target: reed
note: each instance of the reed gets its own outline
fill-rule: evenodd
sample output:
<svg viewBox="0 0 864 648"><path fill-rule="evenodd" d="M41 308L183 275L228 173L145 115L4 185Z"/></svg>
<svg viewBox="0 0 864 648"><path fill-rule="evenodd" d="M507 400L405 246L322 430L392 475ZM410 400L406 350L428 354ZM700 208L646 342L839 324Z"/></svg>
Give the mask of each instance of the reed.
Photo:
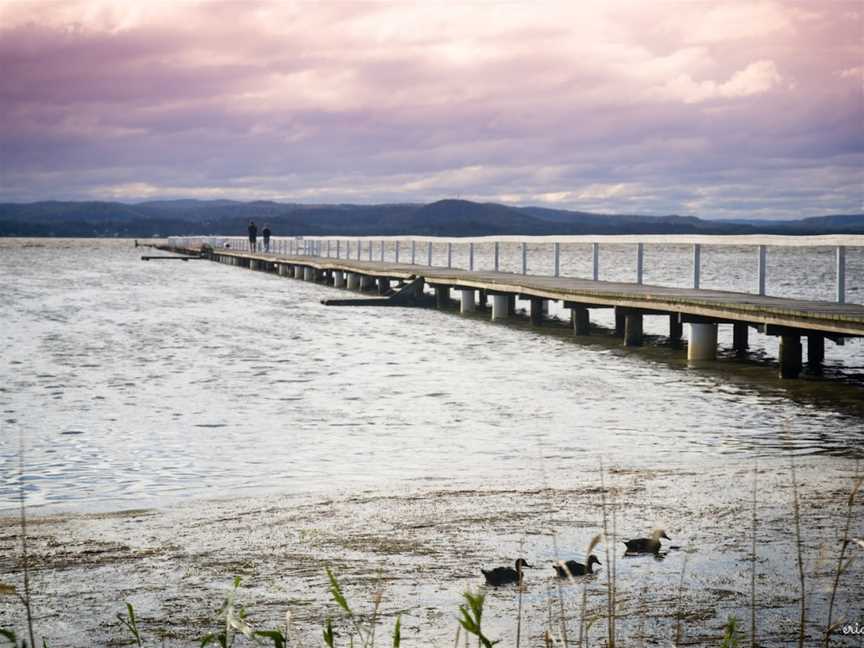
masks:
<svg viewBox="0 0 864 648"><path fill-rule="evenodd" d="M799 648L804 648L806 629L806 589L802 540L800 520L801 519L800 508L800 503L794 454L790 449L789 453L790 463L790 471L793 496L793 514L795 526L795 535L800 594L800 612L798 644Z"/></svg>
<svg viewBox="0 0 864 648"><path fill-rule="evenodd" d="M615 648L615 595L616 597L614 575L610 569L606 569L607 599L607 644L608 648ZM605 480L605 471L601 459L600 466L601 496L601 502L603 521L603 531L605 555L607 565L610 564L610 543L607 504Z"/></svg>
<svg viewBox="0 0 864 648"><path fill-rule="evenodd" d="M853 559L845 560L846 551L850 541L850 531L855 499L864 482L864 477L860 477L860 464L856 462L855 478L848 498L845 519L838 558L834 576L828 610L827 621L824 637L824 647L828 648L831 635L842 622L832 625L834 606L841 576L847 570Z"/></svg>
<svg viewBox="0 0 864 648"><path fill-rule="evenodd" d="M682 564L678 590L676 600L676 623L674 641L674 646L677 648L680 644L683 634L683 628L682 624L683 614L683 594L684 584L687 562L687 555L685 555Z"/></svg>
<svg viewBox="0 0 864 648"><path fill-rule="evenodd" d="M758 460L754 460L753 475L752 506L751 573L751 590L750 594L751 622L750 634L751 638L751 648L756 648L757 644L756 615L756 565L757 529L757 486Z"/></svg>
<svg viewBox="0 0 864 648"><path fill-rule="evenodd" d="M20 509L20 527L24 594L18 596L25 609L27 629L31 647L36 647L32 608L32 601L30 585L30 578L29 557L27 541L28 536L27 527L26 501L24 487L24 445L23 430L19 429L18 476L18 489Z"/></svg>

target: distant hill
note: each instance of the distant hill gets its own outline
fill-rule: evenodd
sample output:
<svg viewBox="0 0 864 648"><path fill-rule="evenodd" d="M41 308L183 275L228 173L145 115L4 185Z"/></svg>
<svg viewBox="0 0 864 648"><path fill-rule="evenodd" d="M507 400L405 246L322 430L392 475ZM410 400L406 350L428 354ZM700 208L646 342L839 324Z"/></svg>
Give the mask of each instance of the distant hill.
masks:
<svg viewBox="0 0 864 648"><path fill-rule="evenodd" d="M316 235L375 236L400 235L474 236L493 235L689 234L864 234L864 214L844 214L783 221L740 220L736 221L719 221L679 215L653 216L630 214L603 214L536 207L512 207L499 204L447 199L427 204L354 205L350 204L312 205L266 201L243 202L227 200L162 200L131 204L115 202L72 202L0 203L0 236L73 237L138 237L201 234L244 236L250 218L260 225L269 224L275 235Z"/></svg>

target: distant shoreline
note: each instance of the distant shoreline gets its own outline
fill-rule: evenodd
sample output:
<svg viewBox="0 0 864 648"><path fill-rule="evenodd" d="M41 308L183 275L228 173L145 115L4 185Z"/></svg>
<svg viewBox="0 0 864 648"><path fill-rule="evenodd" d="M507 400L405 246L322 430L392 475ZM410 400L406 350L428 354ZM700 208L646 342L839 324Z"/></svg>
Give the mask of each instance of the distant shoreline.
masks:
<svg viewBox="0 0 864 648"><path fill-rule="evenodd" d="M504 236L579 236L758 235L812 236L827 235L864 235L864 214L838 214L792 220L739 220L734 222L675 215L604 214L539 207L515 207L493 203L479 203L461 200L442 200L427 204L333 205L286 204L267 201L248 202L179 200L129 204L117 202L66 202L0 203L0 237L89 238L144 238L208 234L219 231L225 236L245 236L249 220L270 225L274 232L292 236L440 236L455 237Z"/></svg>

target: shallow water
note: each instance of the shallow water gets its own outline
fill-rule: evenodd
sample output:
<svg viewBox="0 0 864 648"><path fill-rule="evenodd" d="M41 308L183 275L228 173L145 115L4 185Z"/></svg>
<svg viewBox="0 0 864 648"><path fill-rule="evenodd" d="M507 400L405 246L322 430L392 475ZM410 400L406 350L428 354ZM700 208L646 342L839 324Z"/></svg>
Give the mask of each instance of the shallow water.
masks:
<svg viewBox="0 0 864 648"><path fill-rule="evenodd" d="M672 600L684 568L688 638L695 645L716 645L727 614L747 618L750 482L755 460L759 466L760 617L767 645L785 645L797 626L788 457L796 456L803 504L812 637L823 619L843 507L864 442L861 388L848 378L864 365L862 344L827 345L830 381L778 381L770 364L772 341L751 334L756 359L688 368L681 353L656 344L634 352L601 335L577 342L563 328L492 324L484 317L417 309L327 308L318 303L335 289L203 261L147 263L124 241L0 241L0 318L5 348L0 373L0 510L0 555L14 556L20 445L39 576L38 601L53 634L83 647L118 640L120 628L106 624L126 599L134 601L151 631L172 618L179 642L204 632L232 576L241 575L249 585L243 594L261 623L278 624L287 606L298 616L302 636L316 640L322 615L331 614L322 565L333 564L360 602L369 602L383 573L387 621L402 609L412 645L451 645L460 591L480 585L479 569L527 556L540 565L525 596L527 635L536 646L557 587L548 581L550 560L578 557L603 524L598 499L601 462L614 497L618 540L663 525L678 546L664 560L619 558L623 632L632 638L643 621L649 636L667 642L674 619ZM490 629L512 643L516 593L490 591ZM864 618L861 560L845 579L837 605L850 619ZM795 290L818 292L812 269L826 260L820 251L811 259L797 251L788 268L804 268ZM562 602L573 629L582 585L565 587ZM0 599L0 624L15 625L21 617L14 598ZM605 580L586 580L592 607L601 610ZM862 286L861 263L850 263L849 287ZM671 284L679 252L668 250L665 262ZM864 536L860 504L856 504L852 533ZM11 560L0 564L0 579L17 579ZM78 603L72 612L59 602L72 595ZM114 512L153 507L146 514Z"/></svg>
<svg viewBox="0 0 864 648"><path fill-rule="evenodd" d="M0 443L0 507L15 506L19 433L24 437L28 503L101 510L122 506L162 505L177 499L220 496L241 492L315 492L406 484L433 487L532 486L544 478L554 482L579 465L595 466L601 456L623 467L735 464L754 455L777 456L789 445L802 454L852 454L864 447L861 419L825 394L839 388L829 383L806 388L774 380L772 375L726 372L722 362L709 369L686 369L675 352L629 353L612 343L576 344L569 337L423 309L328 308L318 303L334 289L205 262L140 262L140 252L122 241L48 241L25 247L2 242L0 318L7 341L0 376L0 406L5 427ZM864 363L861 344L827 345L832 369L853 372ZM864 284L864 275L853 262L849 286ZM815 290L813 283L802 280L803 290Z"/></svg>

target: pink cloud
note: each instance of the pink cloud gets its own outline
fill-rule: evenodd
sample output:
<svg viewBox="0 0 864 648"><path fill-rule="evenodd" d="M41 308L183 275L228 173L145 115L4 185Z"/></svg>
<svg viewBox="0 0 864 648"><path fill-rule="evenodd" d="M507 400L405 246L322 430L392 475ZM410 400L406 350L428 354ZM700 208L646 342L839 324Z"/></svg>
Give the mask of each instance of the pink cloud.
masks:
<svg viewBox="0 0 864 648"><path fill-rule="evenodd" d="M798 195L782 204L763 198L771 213L795 216L826 210L825 193L835 196L831 211L860 210L861 198L850 179L861 174L864 144L861 123L861 17L797 2L744 2L655 4L548 2L541 11L529 4L305 3L145 3L71 2L0 4L0 65L2 69L0 138L5 167L0 173L0 199L121 195L197 195L223 191L290 199L313 196L318 200L420 200L455 194L549 200L578 209L591 202L633 211L637 197L648 211L681 212L696 204L706 216L759 210L736 197L726 207L711 186L730 187L717 173L739 174L757 197L792 174L811 174L812 201Z"/></svg>

